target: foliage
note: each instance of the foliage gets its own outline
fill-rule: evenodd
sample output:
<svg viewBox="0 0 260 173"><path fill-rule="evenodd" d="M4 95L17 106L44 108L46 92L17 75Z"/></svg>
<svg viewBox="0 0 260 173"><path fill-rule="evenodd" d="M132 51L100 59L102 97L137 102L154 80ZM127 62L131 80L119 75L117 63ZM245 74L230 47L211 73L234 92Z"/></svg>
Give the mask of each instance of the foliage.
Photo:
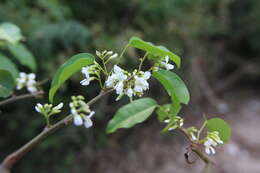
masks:
<svg viewBox="0 0 260 173"><path fill-rule="evenodd" d="M91 0L87 2L83 0L72 1L68 0L38 0L34 1L24 0L3 0L0 4L0 20L2 24L8 21L20 27L26 39L20 41L35 55L40 79L48 78L54 75L59 63L65 62L68 57L83 51L91 52L95 49L112 48L119 51L131 35L138 35L145 39L161 45L165 45L182 57L185 77L186 81L190 73L187 63L195 56L201 56L209 63L206 73L213 80L221 74L221 79L231 72L239 70L239 66L231 60L232 55L237 55L244 60L250 60L255 64L259 64L259 33L259 0L248 1L238 0L234 1L228 0L203 0L199 1L179 0L166 0L162 1L152 0L147 1L143 0L138 1L130 0L127 4L120 0L102 1ZM1 149L15 143L14 149L18 147L29 138L38 132L41 120L36 118L29 123L34 127L23 132L24 124L28 123L22 119L26 117L34 117L31 113L31 102L20 102L14 106L8 105L0 110L10 113L11 120L7 121L6 116L1 116L1 133L5 140L1 145ZM38 161L43 165L52 165L55 172L62 172L63 161L51 151L53 146L62 146L68 148L66 153L59 147L55 148L60 157L62 156L70 158L74 157L73 151L78 151L77 147L72 148L70 143L63 139L63 133L45 144L45 148L39 149L38 153L48 153L54 159L52 164L45 157ZM0 67L2 70L2 62L6 62L11 70L14 80L20 70L29 71L27 67L21 65L0 41L1 54L6 57L1 59ZM56 99L68 101L66 96L76 93L87 92L75 84L80 77L74 75L72 79L63 86L59 95ZM133 57L140 52L128 50L122 62L130 69L137 60ZM89 87L86 95L89 99L95 95L98 84ZM18 172L31 172L31 159L29 159L20 167L27 168ZM80 133L72 132L67 134L66 138L78 139ZM14 135L18 133L22 134L16 139L3 135L9 132ZM245 76L243 79L256 81L258 78ZM100 117L106 114L106 118L112 115L101 110ZM82 140L73 145L83 145L88 140ZM10 152L3 149L1 158ZM102 128L98 128L93 131L100 134ZM99 120L99 126L104 125L104 120ZM65 161L63 165L70 165L74 163ZM32 153L39 159L37 152ZM19 40L24 37L18 36ZM19 111L22 107L24 111ZM45 90L49 88L44 86Z"/></svg>

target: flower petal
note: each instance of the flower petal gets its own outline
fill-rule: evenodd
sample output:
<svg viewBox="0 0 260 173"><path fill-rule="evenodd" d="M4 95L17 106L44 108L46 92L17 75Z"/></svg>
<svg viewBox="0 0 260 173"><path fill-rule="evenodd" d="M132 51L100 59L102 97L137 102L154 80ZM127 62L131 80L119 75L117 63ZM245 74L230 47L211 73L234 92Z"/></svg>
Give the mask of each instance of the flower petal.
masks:
<svg viewBox="0 0 260 173"><path fill-rule="evenodd" d="M83 121L80 115L74 115L73 120L74 124L77 126L79 126L83 124Z"/></svg>

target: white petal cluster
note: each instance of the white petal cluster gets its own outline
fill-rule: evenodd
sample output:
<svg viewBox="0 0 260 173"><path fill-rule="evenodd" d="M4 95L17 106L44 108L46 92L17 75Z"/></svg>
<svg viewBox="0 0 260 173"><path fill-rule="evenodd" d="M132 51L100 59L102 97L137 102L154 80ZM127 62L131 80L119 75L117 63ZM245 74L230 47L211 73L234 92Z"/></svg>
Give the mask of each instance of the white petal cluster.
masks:
<svg viewBox="0 0 260 173"><path fill-rule="evenodd" d="M43 115L47 117L51 116L51 115L60 113L63 106L63 103L62 102L56 106L52 107L54 106L51 104L45 104L43 105L39 103L36 104L35 109L38 112Z"/></svg>
<svg viewBox="0 0 260 173"><path fill-rule="evenodd" d="M213 131L215 132L210 132L206 138L205 143L204 141L205 152L208 154L214 154L216 153L214 147L215 147L219 144L223 144L223 141L220 139L219 134L217 131Z"/></svg>
<svg viewBox="0 0 260 173"><path fill-rule="evenodd" d="M21 90L22 88L26 87L29 92L33 94L37 92L35 77L36 79L36 75L33 73L25 74L27 73L21 72L19 74L19 79L18 77L16 81L17 83L16 88L17 90Z"/></svg>
<svg viewBox="0 0 260 173"><path fill-rule="evenodd" d="M92 74L98 73L100 71L96 70L95 66L96 68L96 65L92 65L84 67L83 67L81 71L82 73L85 77L86 78L81 81L80 82L81 85L85 86L89 85L91 81L95 79L96 78L89 76Z"/></svg>
<svg viewBox="0 0 260 173"><path fill-rule="evenodd" d="M146 90L149 89L149 83L146 81L150 78L151 74L148 70L147 72L140 72L142 73L138 75L134 75L135 82L134 89L135 92L142 93Z"/></svg>
<svg viewBox="0 0 260 173"><path fill-rule="evenodd" d="M89 106L84 102L84 97L82 96L72 96L72 101L69 105L71 110L71 114L73 115L73 122L76 126L80 126L83 125L87 128L89 128L93 126L93 123L91 119L95 113L95 112L90 110Z"/></svg>
<svg viewBox="0 0 260 173"><path fill-rule="evenodd" d="M164 120L164 123L171 123L171 125L168 129L168 131L174 130L174 129L182 127L184 125L184 121L183 118L179 117L181 116L176 116L172 121L172 123L170 119L168 119Z"/></svg>
<svg viewBox="0 0 260 173"><path fill-rule="evenodd" d="M128 78L127 74L128 73L119 67L120 66L114 65L112 74L109 76L105 83L106 86L109 87L113 88L115 89L117 94L120 95L124 94L123 93L124 87L124 83L127 79Z"/></svg>
<svg viewBox="0 0 260 173"><path fill-rule="evenodd" d="M169 56L168 55L166 56L165 57L164 61L161 62L161 64L166 70L170 70L174 69L174 65L169 63Z"/></svg>
<svg viewBox="0 0 260 173"><path fill-rule="evenodd" d="M136 96L142 96L144 91L148 89L149 89L149 83L146 81L150 78L151 74L148 70L147 72L139 71L135 70L132 74L120 68L119 66L115 65L114 66L113 71L111 75L108 78L105 83L106 87L110 87L115 89L117 94L119 95L116 100L118 100L124 95L126 95L131 98L131 97Z"/></svg>

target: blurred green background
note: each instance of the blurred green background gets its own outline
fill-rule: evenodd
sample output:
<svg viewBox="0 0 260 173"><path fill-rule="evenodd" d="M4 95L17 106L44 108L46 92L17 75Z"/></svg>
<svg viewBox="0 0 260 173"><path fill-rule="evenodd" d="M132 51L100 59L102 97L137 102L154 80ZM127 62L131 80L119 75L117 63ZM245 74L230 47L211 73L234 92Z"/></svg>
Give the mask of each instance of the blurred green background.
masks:
<svg viewBox="0 0 260 173"><path fill-rule="evenodd" d="M38 66L37 79L41 80L52 77L58 66L71 56L80 52L88 52L93 53L97 50L112 50L119 53L130 37L136 35L147 41L166 46L171 50L182 57L183 65L180 74L188 84L192 97L191 107L185 111L194 114L205 112L218 113L224 115L228 106L224 98L238 98L233 92L239 95L245 91L249 91L248 97L256 96L259 84L260 64L260 0L254 0L150 0L57 0L0 0L0 22L11 22L20 27L26 39L24 42L36 57ZM97 112L94 128L87 130L83 128L77 128L70 126L61 130L49 138L30 153L16 166L14 172L25 173L36 172L40 173L49 172L103 172L97 168L102 160L102 152L109 152L113 155L132 150L135 139L135 134L142 130L139 126L131 130L124 130L108 137L104 132L106 124L118 107L124 104L129 100L124 99L119 103L114 103L115 95L106 97L92 108ZM33 110L36 103L48 101L46 97L42 99L29 99L1 107L0 120L0 160L25 143L44 128L44 119ZM59 100L68 103L71 95L82 94L89 99L98 93L98 85L94 84L86 88L79 85L82 76L77 74L60 91ZM124 68L132 69L136 65L138 52L130 48L126 53L126 58L121 62ZM152 80L149 94L161 102L167 102L167 98L162 88ZM149 129L156 129L159 136L161 126L155 125L155 116L142 126ZM198 114L196 117L188 118L188 122L196 122L203 118ZM116 164L112 158L103 160L107 165ZM171 136L164 135L161 139L165 144ZM113 172L133 172L119 168ZM29 72L27 68L20 66L19 70ZM44 87L47 92L50 83L46 83ZM137 169L135 172L146 172ZM159 169L157 172L168 172ZM225 172L224 168L218 172ZM230 117L231 122L234 118ZM185 165L184 160L181 164ZM181 153L178 157L182 157Z"/></svg>

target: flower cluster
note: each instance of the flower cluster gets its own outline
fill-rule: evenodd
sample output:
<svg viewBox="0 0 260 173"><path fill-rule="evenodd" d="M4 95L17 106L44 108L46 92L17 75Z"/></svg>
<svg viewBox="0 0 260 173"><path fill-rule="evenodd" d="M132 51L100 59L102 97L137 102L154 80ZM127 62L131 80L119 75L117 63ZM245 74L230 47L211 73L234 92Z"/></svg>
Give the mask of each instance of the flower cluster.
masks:
<svg viewBox="0 0 260 173"><path fill-rule="evenodd" d="M117 94L119 95L116 100L118 100L124 95L126 95L131 98L134 96L139 96L139 97L143 95L143 92L149 88L149 83L146 81L150 78L151 74L149 71L144 72L135 70L132 74L120 68L119 66L115 65L114 66L113 71L106 81L105 84L107 87L110 87L115 89Z"/></svg>
<svg viewBox="0 0 260 173"><path fill-rule="evenodd" d="M169 56L168 55L166 56L165 57L164 61L161 61L160 63L166 70L170 70L174 69L174 65L170 64L169 61Z"/></svg>
<svg viewBox="0 0 260 173"><path fill-rule="evenodd" d="M85 86L89 85L91 81L95 79L95 77L90 77L91 74L95 74L97 75L99 74L99 70L97 70L97 65L95 64L93 65L87 66L82 68L81 73L82 71L82 75L83 73L85 77L86 78L81 81L80 82L81 85Z"/></svg>
<svg viewBox="0 0 260 173"><path fill-rule="evenodd" d="M106 57L107 61L109 61L113 59L118 57L118 54L113 52L114 51L109 51L105 50L101 52L97 51L96 50L96 55L101 59L105 59Z"/></svg>
<svg viewBox="0 0 260 173"><path fill-rule="evenodd" d="M50 116L55 115L53 114L57 114L61 112L61 108L63 107L63 103L58 104L58 105L53 107L53 105L51 104L45 104L43 105L39 103L37 103L36 107L35 105L35 110L44 116L47 122L47 126L50 126L50 124L49 120Z"/></svg>
<svg viewBox="0 0 260 173"><path fill-rule="evenodd" d="M211 132L208 132L208 134L206 138L205 139L204 145L205 147L205 152L208 154L215 154L215 150L214 147L215 147L219 144L223 144L223 142L220 138L219 136L219 132L215 131Z"/></svg>
<svg viewBox="0 0 260 173"><path fill-rule="evenodd" d="M19 78L17 78L17 87L16 85L17 90L21 90L22 88L27 87L27 90L31 93L33 94L37 92L35 77L36 79L36 75L33 73L25 74L27 73L21 72L19 74Z"/></svg>
<svg viewBox="0 0 260 173"><path fill-rule="evenodd" d="M177 116L172 119L174 120L167 119L163 121L166 123L171 123L171 125L168 129L168 131L175 130L173 129L179 128L183 126L184 122L183 118L179 117L181 116Z"/></svg>
<svg viewBox="0 0 260 173"><path fill-rule="evenodd" d="M166 56L165 56L163 60L161 60L157 63L154 65L153 70L153 71L157 71L161 68L168 70L170 70L174 69L174 65L169 62L169 58L170 59L168 55Z"/></svg>
<svg viewBox="0 0 260 173"><path fill-rule="evenodd" d="M80 126L84 124L84 125L86 128L90 128L93 124L92 120L91 119L95 112L90 110L89 106L85 103L84 98L83 96L72 96L72 101L69 105L71 110L70 109L72 116L73 114L73 121L76 126Z"/></svg>

